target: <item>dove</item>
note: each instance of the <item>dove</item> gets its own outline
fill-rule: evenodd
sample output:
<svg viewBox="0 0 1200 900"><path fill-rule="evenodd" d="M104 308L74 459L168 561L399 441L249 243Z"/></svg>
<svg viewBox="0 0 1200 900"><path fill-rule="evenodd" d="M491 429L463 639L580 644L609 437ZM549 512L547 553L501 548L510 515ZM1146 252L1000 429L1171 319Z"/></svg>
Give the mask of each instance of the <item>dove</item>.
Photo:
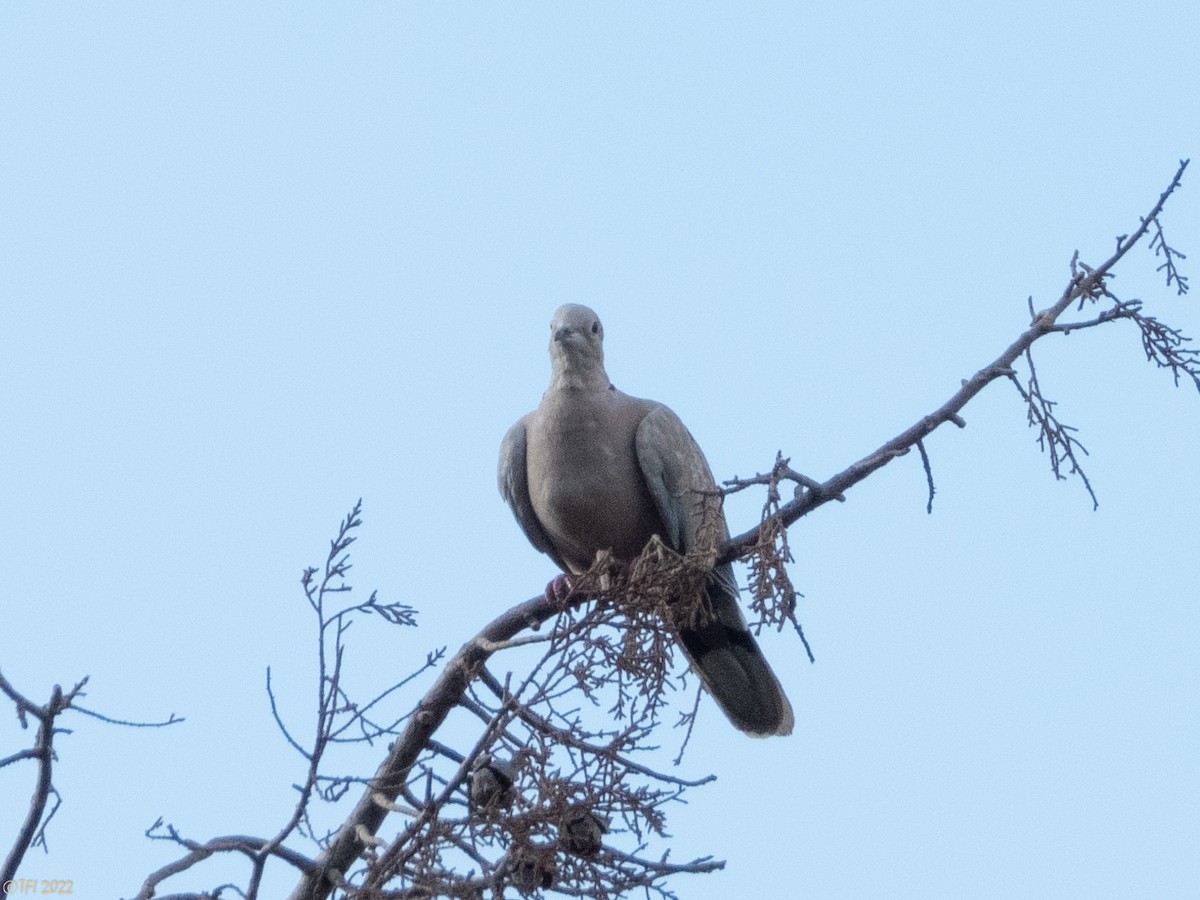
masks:
<svg viewBox="0 0 1200 900"><path fill-rule="evenodd" d="M618 560L633 561L654 536L680 554L710 549L729 537L718 489L705 456L678 416L664 404L627 395L612 386L604 365L604 330L596 313L584 305L566 304L554 311L550 331L551 381L537 408L516 422L502 440L498 469L499 490L532 546L549 556L568 575L586 572L599 552L608 551ZM677 640L705 688L735 727L753 736L790 735L794 719L788 699L748 627L738 603L738 591L731 565L725 563L708 573L705 588L711 616L676 630Z"/></svg>

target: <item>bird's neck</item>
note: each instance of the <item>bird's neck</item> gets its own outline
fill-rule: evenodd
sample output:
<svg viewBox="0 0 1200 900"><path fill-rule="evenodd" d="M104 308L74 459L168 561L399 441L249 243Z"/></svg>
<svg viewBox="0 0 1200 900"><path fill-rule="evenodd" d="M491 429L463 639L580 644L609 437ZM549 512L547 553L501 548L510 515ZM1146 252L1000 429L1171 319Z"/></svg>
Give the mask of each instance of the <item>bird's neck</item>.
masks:
<svg viewBox="0 0 1200 900"><path fill-rule="evenodd" d="M605 391L611 386L602 361L589 358L575 358L565 356L554 360L553 372L549 390L598 391Z"/></svg>

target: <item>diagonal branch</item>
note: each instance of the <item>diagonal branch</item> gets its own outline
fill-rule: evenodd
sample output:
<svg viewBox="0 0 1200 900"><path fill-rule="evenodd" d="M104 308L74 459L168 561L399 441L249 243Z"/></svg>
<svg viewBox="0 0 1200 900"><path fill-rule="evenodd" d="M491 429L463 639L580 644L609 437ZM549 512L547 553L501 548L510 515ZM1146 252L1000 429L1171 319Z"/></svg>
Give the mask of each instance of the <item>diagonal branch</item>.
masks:
<svg viewBox="0 0 1200 900"><path fill-rule="evenodd" d="M390 810L376 796L394 803L421 754L492 652L490 648L509 640L527 628L535 628L562 610L561 606L540 595L508 610L495 619L459 650L421 701L402 734L395 742L356 806L327 849L318 859L313 872L305 875L291 895L292 900L314 900L328 896L332 889L343 882L347 872L367 846L366 838L375 836Z"/></svg>
<svg viewBox="0 0 1200 900"><path fill-rule="evenodd" d="M844 470L816 486L803 490L795 499L779 508L777 519L785 528L829 501L840 498L845 492L894 459L905 454L940 426L949 422L961 428L966 425L959 414L972 399L995 379L1012 377L1014 363L1041 337L1061 330L1056 321L1070 306L1106 295L1105 281L1115 266L1155 226L1166 201L1179 187L1189 161L1183 159L1170 183L1135 231L1118 239L1115 251L1096 269L1079 263L1077 253L1072 261L1072 277L1056 303L1034 316L1031 325L991 362L973 375L943 405ZM764 522L727 541L716 556L716 565L742 558L760 544L763 531L774 523Z"/></svg>

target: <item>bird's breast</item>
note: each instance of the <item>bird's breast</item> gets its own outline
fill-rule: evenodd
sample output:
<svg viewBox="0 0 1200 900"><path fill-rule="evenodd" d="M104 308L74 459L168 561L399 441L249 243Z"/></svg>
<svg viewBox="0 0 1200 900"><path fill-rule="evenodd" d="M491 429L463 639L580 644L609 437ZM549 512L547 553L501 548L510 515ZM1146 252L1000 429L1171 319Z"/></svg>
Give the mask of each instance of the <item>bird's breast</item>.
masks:
<svg viewBox="0 0 1200 900"><path fill-rule="evenodd" d="M637 557L653 533L661 531L659 516L650 499L636 455L635 436L639 418L616 414L603 403L583 404L576 401L562 408L545 410L540 419L546 425L532 429L528 437L528 474L531 504L545 532L574 571L582 571L589 567L598 551L609 550L622 559Z"/></svg>

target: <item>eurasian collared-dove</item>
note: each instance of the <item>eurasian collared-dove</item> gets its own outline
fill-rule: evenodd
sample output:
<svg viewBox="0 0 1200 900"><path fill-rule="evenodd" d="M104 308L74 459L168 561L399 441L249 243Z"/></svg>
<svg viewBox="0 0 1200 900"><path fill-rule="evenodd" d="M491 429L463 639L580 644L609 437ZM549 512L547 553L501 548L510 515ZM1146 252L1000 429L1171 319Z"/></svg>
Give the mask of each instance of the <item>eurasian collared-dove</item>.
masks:
<svg viewBox="0 0 1200 900"><path fill-rule="evenodd" d="M626 395L611 385L603 364L603 329L595 313L584 305L566 304L555 311L551 324L552 380L537 409L520 419L507 433L500 448L499 489L531 543L569 573L586 572L599 551L610 550L616 558L628 561L637 557L654 534L680 554L713 546L728 535L715 482L703 453L678 417L663 404ZM737 602L737 588L730 564L712 570L705 589L715 616L694 628L680 628L677 636L697 674L734 726L753 735L790 734L794 723L790 704L749 630Z"/></svg>

